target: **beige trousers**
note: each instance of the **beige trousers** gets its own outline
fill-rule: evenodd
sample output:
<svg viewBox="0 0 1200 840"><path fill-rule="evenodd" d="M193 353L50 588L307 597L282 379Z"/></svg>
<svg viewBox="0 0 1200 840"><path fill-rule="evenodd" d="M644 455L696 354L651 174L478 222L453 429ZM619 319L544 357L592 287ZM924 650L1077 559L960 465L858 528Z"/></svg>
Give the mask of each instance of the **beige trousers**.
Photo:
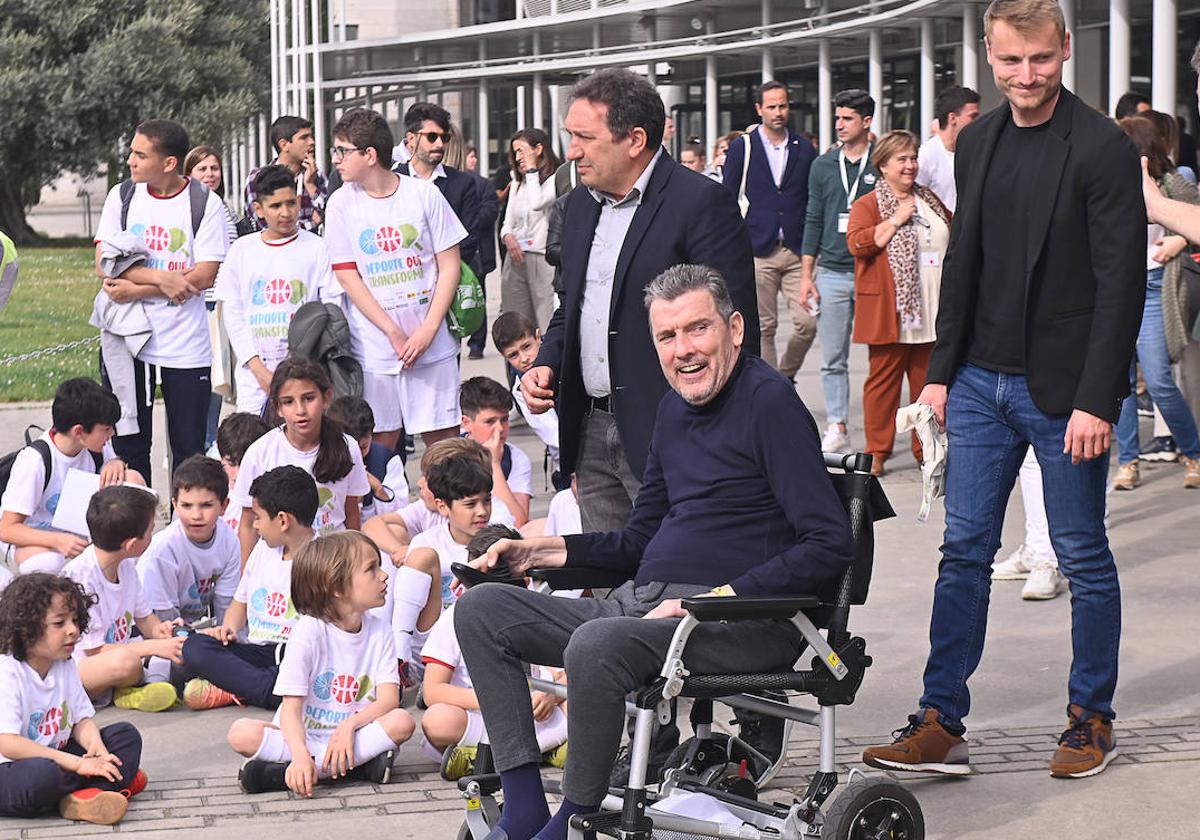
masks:
<svg viewBox="0 0 1200 840"><path fill-rule="evenodd" d="M501 312L519 311L533 321L541 331L545 332L555 308L555 295L553 289L554 269L541 253L525 252L523 263L519 264L510 257L505 260L501 274Z"/></svg>
<svg viewBox="0 0 1200 840"><path fill-rule="evenodd" d="M762 346L762 358L786 376L792 379L798 371L815 339L817 320L800 299L802 257L780 244L768 257L755 257L757 297ZM782 358L777 360L775 340L778 325L779 295L783 291L794 329Z"/></svg>

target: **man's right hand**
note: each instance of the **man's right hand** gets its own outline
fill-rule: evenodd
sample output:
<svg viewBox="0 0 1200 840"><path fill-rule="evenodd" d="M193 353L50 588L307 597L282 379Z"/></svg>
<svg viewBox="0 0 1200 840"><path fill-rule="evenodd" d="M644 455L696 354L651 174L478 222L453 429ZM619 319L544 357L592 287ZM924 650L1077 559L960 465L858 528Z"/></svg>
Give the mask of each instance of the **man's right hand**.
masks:
<svg viewBox="0 0 1200 840"><path fill-rule="evenodd" d="M471 566L481 571L488 572L493 569L503 560L514 575L524 576L530 568L555 568L565 566L566 556L565 541L560 537L551 536L518 540L502 539L493 544L485 554L470 562Z"/></svg>
<svg viewBox="0 0 1200 840"><path fill-rule="evenodd" d="M162 294L173 303L179 305L200 293L181 273L162 271L157 284Z"/></svg>
<svg viewBox="0 0 1200 840"><path fill-rule="evenodd" d="M945 415L947 400L947 386L940 384L930 384L925 385L917 400L917 404L929 405L933 409L938 425L944 429L946 424Z"/></svg>
<svg viewBox="0 0 1200 840"><path fill-rule="evenodd" d="M531 414L542 414L554 407L554 392L551 387L554 379L554 371L548 366L540 366L529 369L521 378L521 389Z"/></svg>
<svg viewBox="0 0 1200 840"><path fill-rule="evenodd" d="M799 291L800 303L812 312L814 305L819 305L820 299L820 294L814 279L811 275L806 275L801 278ZM811 297L812 304L809 303Z"/></svg>
<svg viewBox="0 0 1200 840"><path fill-rule="evenodd" d="M89 544L88 540L71 533L64 532L57 535L54 540L54 548L61 554L69 560L74 558L87 548Z"/></svg>

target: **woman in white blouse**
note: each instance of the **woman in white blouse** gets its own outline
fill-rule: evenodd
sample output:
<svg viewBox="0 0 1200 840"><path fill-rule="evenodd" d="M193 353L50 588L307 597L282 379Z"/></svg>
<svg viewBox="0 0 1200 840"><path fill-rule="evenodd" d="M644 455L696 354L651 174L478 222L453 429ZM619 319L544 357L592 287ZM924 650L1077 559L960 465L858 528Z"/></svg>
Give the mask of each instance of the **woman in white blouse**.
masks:
<svg viewBox="0 0 1200 840"><path fill-rule="evenodd" d="M509 195L500 236L510 255L502 267L501 312L515 311L524 314L544 331L555 308L553 286L554 268L545 259L546 235L550 208L556 198L554 175L559 163L545 131L529 127L514 134L510 142L515 162L513 185Z"/></svg>

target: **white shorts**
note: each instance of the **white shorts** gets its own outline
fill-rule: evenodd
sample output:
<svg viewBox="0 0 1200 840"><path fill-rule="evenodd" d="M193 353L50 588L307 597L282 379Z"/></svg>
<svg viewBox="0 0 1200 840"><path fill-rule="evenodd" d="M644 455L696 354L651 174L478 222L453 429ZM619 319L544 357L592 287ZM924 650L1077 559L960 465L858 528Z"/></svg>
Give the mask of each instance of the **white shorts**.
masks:
<svg viewBox="0 0 1200 840"><path fill-rule="evenodd" d="M258 750L252 758L270 762L291 762L292 754L281 730L272 726L266 726L263 731L263 739ZM382 727L377 720L355 731L353 760L356 767L378 756L382 751L373 752L368 748L364 748L364 731L372 727ZM309 752L317 765L320 778L328 778L328 773L321 768L328 743L327 739L313 737L312 733L307 733L306 742Z"/></svg>
<svg viewBox="0 0 1200 840"><path fill-rule="evenodd" d="M260 416L268 397L267 393L262 389L253 373L246 366L239 366L236 370L234 376L236 384L237 412L245 412Z"/></svg>
<svg viewBox="0 0 1200 840"><path fill-rule="evenodd" d="M409 435L456 427L462 422L459 401L460 373L457 357L450 357L441 361L406 369L396 374L364 372L363 398L371 405L375 418L375 431L379 433L396 431L403 426Z"/></svg>

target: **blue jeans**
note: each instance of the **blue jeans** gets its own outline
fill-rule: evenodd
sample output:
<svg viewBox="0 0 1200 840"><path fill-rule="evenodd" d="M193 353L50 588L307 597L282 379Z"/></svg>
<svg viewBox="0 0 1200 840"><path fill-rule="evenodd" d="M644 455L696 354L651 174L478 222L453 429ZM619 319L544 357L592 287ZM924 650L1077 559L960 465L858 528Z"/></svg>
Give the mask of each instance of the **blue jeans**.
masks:
<svg viewBox="0 0 1200 840"><path fill-rule="evenodd" d="M959 370L948 394L947 423L949 446L945 503L946 523L930 628L931 650L924 674L924 693L919 706L936 709L951 727L960 725L970 709L970 697L966 683L980 662L984 644L993 560L997 554L1007 502L1028 447L1032 446L1042 470L1048 519L1051 542L1071 591L1073 657L1068 686L1069 702L1110 718L1117 677L1121 616L1119 580L1103 522L1108 461L1104 456L1075 465L1062 451L1068 416L1048 416L1034 405L1024 376L997 373L967 364Z"/></svg>
<svg viewBox="0 0 1200 840"><path fill-rule="evenodd" d="M820 297L820 310L817 322L817 334L821 345L822 363L820 374L828 424L844 423L848 422L850 393L848 370L848 360L854 311L854 272L841 272L816 267L815 281Z"/></svg>
<svg viewBox="0 0 1200 840"><path fill-rule="evenodd" d="M1200 440L1195 419L1173 379L1164 330L1161 299L1163 268L1148 270L1145 304L1137 342L1136 361L1140 363L1147 390L1171 431L1180 452L1188 458L1200 459ZM1136 379L1135 367L1131 364L1131 394L1123 401L1116 431L1118 450L1118 462L1123 465L1136 461L1140 450L1135 390L1132 386Z"/></svg>

